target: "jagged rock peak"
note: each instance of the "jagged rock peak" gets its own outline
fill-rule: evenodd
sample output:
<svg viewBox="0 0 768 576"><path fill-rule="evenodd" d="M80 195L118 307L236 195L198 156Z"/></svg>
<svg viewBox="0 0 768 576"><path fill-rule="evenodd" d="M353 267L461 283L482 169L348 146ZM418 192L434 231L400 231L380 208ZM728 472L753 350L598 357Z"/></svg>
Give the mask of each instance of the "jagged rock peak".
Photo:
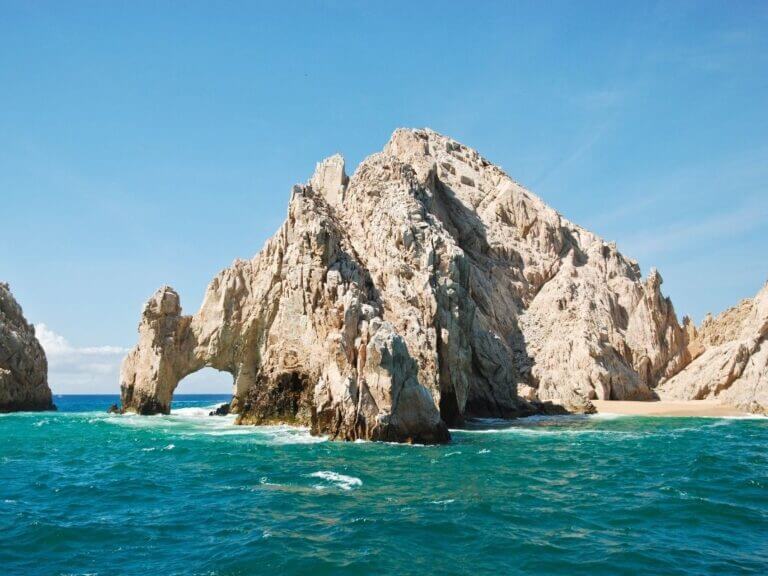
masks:
<svg viewBox="0 0 768 576"><path fill-rule="evenodd" d="M397 129L382 151L366 158L348 179L340 155L321 162L307 185L294 185L285 222L254 259L236 262L211 281L200 310L194 316L182 316L177 293L166 287L152 297L139 326L139 342L123 363L121 379L123 408L144 413L168 412L173 390L182 377L207 365L232 373L234 381L232 408L240 423L294 422L335 438L435 442L448 439L448 426L459 426L469 417L508 417L539 412L592 410L591 399L653 399L658 385L678 373L690 362L695 329L680 327L670 300L661 293L662 278L655 270L643 281L638 264L592 233L570 222L475 151L432 130Z"/></svg>
<svg viewBox="0 0 768 576"><path fill-rule="evenodd" d="M345 172L345 165L343 157L338 153L328 158L317 164L315 172L312 177L309 184L312 188L324 196L327 202L333 206L343 201L344 191L349 180Z"/></svg>
<svg viewBox="0 0 768 576"><path fill-rule="evenodd" d="M0 282L0 412L50 410L55 409L52 400L52 394L47 382L47 360L43 349L36 337L34 327L26 321L21 307L13 296L7 283Z"/></svg>
<svg viewBox="0 0 768 576"><path fill-rule="evenodd" d="M768 284L767 282L754 298L745 299L717 316L707 315L698 330L692 331L688 347L691 363L682 371L659 386L659 395L666 399L698 399L717 398L730 405L752 412L768 414L768 321Z"/></svg>

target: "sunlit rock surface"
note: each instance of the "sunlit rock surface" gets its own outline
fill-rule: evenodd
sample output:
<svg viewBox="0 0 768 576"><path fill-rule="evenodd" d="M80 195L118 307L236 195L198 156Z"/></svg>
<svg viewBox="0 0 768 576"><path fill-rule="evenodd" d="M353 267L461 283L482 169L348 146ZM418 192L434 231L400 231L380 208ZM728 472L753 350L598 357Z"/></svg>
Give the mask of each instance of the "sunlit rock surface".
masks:
<svg viewBox="0 0 768 576"><path fill-rule="evenodd" d="M139 329L139 343L123 362L121 377L123 409L148 414L169 411L173 391L181 378L207 365L231 373L235 379L232 408L241 423L293 422L310 426L313 432L341 439L441 442L449 438L448 427L460 426L466 417L506 417L545 412L591 412L591 399L651 400L657 386L690 363L693 332L680 326L671 303L661 292L662 277L654 270L643 280L637 263L618 252L615 245L570 222L475 151L432 130L397 130L382 151L365 159L351 177L346 176L343 159L338 154L320 163L308 184L293 187L286 222L251 261L238 260L211 281L200 310L193 316L182 316L179 295L170 287L161 288L145 305Z"/></svg>
<svg viewBox="0 0 768 576"><path fill-rule="evenodd" d="M51 391L47 382L47 362L44 350L35 336L34 327L26 321L21 308L13 296L7 283L0 282L0 412L54 410Z"/></svg>

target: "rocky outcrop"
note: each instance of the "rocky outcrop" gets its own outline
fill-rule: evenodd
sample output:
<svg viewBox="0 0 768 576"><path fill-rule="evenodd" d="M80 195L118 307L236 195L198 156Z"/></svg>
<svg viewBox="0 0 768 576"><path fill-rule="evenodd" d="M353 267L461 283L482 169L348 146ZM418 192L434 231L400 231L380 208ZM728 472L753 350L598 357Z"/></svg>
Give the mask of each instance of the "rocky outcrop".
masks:
<svg viewBox="0 0 768 576"><path fill-rule="evenodd" d="M689 354L693 361L683 370L659 386L658 393L661 398L676 400L719 398L723 403L751 412L768 414L768 283L754 298L745 300L714 318L707 316L698 330L690 327Z"/></svg>
<svg viewBox="0 0 768 576"><path fill-rule="evenodd" d="M170 287L161 288L145 305L139 329L139 343L122 364L121 383L123 409L144 413L169 412L173 390L181 378L207 365L232 373L234 380L233 410L241 423L297 422L334 438L434 442L448 439L447 426L460 426L466 417L504 417L560 410L589 412L592 399L650 399L656 386L688 363L687 332L678 323L671 302L661 294L661 276L654 271L643 281L638 265L618 252L615 245L568 221L473 150L431 130L397 130L382 152L366 158L349 178L340 155L321 162L308 184L294 187L285 224L252 261L237 261L214 278L196 315L182 316L179 295Z"/></svg>
<svg viewBox="0 0 768 576"><path fill-rule="evenodd" d="M230 411L230 403L225 403L217 406L215 410L209 412L209 416L225 416L229 415Z"/></svg>
<svg viewBox="0 0 768 576"><path fill-rule="evenodd" d="M21 307L14 298L7 283L0 282L0 412L51 410L55 408L52 401L52 394L47 382L47 362L45 354L35 335L34 327L25 320Z"/></svg>

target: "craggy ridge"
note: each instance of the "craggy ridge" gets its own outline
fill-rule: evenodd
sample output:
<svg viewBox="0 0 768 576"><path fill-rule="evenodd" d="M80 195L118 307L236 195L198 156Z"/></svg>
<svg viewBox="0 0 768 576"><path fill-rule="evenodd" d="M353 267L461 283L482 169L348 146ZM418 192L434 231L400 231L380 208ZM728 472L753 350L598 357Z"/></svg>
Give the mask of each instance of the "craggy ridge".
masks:
<svg viewBox="0 0 768 576"><path fill-rule="evenodd" d="M162 287L145 305L139 328L139 342L121 366L122 409L145 414L168 413L174 388L183 377L208 365L234 376L233 410L241 423L291 422L310 426L314 433L349 440L360 438L391 441L442 442L449 438L448 427L460 426L467 417L506 417L562 411L591 412L591 398L649 400L682 390L687 366L702 362L711 344L688 323L680 327L671 302L661 294L661 277L654 269L643 281L638 264L619 253L614 245L571 223L472 149L432 131L397 129L383 151L366 158L350 178L345 173L343 160L338 154L320 163L309 183L293 187L286 222L251 261L238 260L211 281L200 309L194 316L182 316L179 296L171 287ZM739 395L730 400L764 412L765 392L748 400ZM761 390L765 388L765 345L758 349Z"/></svg>

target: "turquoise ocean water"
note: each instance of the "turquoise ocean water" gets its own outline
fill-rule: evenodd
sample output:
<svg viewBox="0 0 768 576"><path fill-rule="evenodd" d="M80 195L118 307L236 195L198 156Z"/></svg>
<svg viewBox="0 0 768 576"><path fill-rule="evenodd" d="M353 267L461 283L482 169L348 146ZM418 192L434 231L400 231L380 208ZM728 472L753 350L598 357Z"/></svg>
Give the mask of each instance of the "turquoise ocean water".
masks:
<svg viewBox="0 0 768 576"><path fill-rule="evenodd" d="M768 419L673 419L629 417L551 417L482 424L482 429L453 432L453 444L435 447L330 442L289 427L235 427L230 418L207 417L208 408L227 398L214 396L180 396L174 403L174 416L108 416L104 410L118 398L106 396L57 397L58 413L0 415L0 575L47 575L454 574L768 574Z"/></svg>

